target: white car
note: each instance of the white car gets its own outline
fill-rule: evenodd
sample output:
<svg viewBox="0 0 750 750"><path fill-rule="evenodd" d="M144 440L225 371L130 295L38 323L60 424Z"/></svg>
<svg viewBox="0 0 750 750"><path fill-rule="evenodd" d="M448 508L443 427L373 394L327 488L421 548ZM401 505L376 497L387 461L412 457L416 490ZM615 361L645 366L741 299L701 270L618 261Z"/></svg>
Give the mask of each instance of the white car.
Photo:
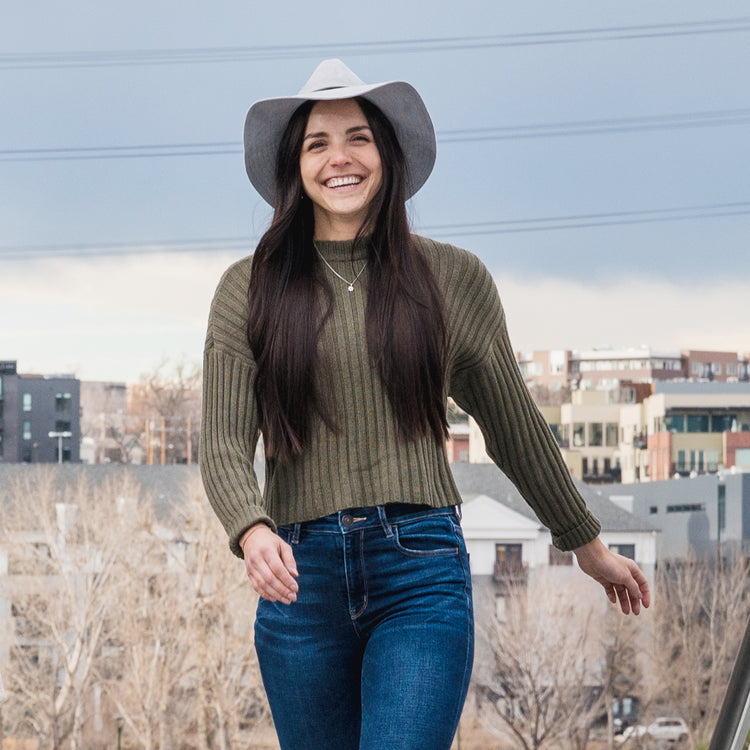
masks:
<svg viewBox="0 0 750 750"><path fill-rule="evenodd" d="M659 740L674 741L684 742L688 737L688 729L686 724L680 717L660 717L646 728L646 734L652 738Z"/></svg>

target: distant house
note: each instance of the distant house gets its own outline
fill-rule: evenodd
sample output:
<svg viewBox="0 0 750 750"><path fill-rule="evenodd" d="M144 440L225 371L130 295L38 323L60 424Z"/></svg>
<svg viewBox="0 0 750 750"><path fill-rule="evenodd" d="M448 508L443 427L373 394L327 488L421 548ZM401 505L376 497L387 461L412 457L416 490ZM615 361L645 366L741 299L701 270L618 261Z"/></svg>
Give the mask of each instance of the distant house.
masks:
<svg viewBox="0 0 750 750"><path fill-rule="evenodd" d="M464 500L462 526L471 558L472 575L501 588L509 582L520 582L542 568L570 566L574 563L572 554L559 551L552 544L550 535L510 480L494 464L454 464L452 470L457 486ZM656 527L647 520L636 516L614 503L607 496L576 480L576 485L590 508L602 524L601 540L612 549L635 560L648 576L656 564Z"/></svg>

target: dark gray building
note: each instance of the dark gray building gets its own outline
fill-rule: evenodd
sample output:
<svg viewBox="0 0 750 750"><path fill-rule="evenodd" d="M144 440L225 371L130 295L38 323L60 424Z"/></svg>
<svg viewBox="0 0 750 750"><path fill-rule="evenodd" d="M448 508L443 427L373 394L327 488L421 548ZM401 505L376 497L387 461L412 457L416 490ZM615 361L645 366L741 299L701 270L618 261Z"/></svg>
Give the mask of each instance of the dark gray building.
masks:
<svg viewBox="0 0 750 750"><path fill-rule="evenodd" d="M0 463L27 463L80 462L80 382L72 375L56 375L48 376L17 373L16 361L0 361Z"/></svg>

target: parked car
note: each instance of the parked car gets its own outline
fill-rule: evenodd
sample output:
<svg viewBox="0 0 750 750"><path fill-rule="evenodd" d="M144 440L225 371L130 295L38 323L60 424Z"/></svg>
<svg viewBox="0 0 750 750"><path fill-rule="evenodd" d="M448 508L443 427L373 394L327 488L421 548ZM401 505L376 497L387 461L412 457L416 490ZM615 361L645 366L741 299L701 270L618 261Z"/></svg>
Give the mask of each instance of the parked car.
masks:
<svg viewBox="0 0 750 750"><path fill-rule="evenodd" d="M659 717L651 724L646 729L646 734L655 739L673 742L683 742L687 740L688 736L688 729L686 724L680 717Z"/></svg>

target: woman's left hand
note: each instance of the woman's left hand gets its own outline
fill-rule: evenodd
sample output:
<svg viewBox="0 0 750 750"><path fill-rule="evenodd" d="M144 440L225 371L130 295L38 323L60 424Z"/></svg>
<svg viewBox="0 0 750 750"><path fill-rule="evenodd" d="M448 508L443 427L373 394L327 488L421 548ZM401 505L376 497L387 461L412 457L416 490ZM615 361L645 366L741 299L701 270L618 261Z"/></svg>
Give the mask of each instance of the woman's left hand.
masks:
<svg viewBox="0 0 750 750"><path fill-rule="evenodd" d="M580 568L603 586L610 601L615 604L619 601L623 613L627 615L631 612L636 615L640 613L641 605L647 608L650 604L650 595L649 586L645 576L634 561L611 551L597 538L574 550Z"/></svg>

